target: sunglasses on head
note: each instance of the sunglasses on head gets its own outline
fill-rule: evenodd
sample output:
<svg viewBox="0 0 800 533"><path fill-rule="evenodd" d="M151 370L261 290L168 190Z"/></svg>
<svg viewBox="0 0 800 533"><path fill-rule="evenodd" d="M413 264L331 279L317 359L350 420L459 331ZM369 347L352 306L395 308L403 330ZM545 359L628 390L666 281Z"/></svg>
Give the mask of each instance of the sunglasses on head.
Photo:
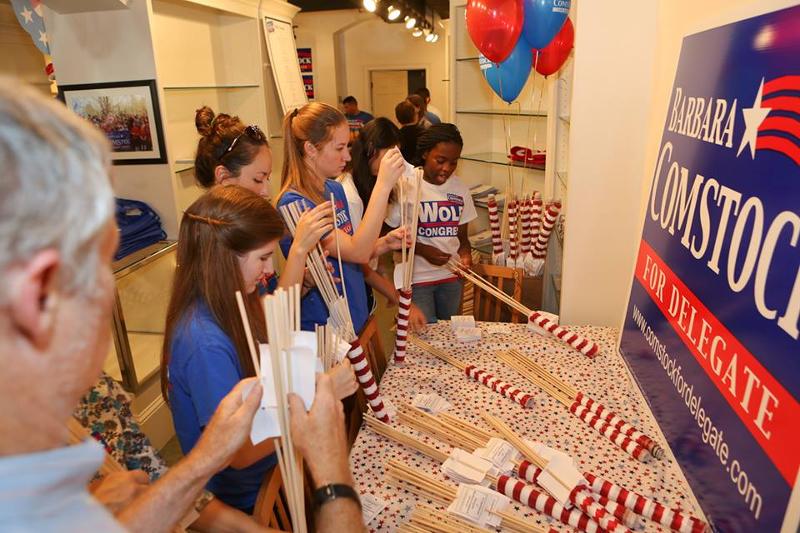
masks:
<svg viewBox="0 0 800 533"><path fill-rule="evenodd" d="M239 135L235 137L223 154L220 156L220 160L233 150L240 139L243 135L247 135L251 139L259 143L265 142L266 138L264 134L257 125L247 125Z"/></svg>

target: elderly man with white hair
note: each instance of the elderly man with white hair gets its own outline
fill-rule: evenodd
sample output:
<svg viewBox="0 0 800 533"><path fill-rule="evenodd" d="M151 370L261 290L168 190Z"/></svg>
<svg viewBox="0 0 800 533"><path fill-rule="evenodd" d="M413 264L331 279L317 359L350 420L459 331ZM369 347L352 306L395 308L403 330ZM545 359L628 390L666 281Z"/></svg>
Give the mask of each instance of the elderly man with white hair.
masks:
<svg viewBox="0 0 800 533"><path fill-rule="evenodd" d="M117 244L107 142L102 134L58 104L18 82L0 78L0 528L4 531L121 531L128 527L142 531L171 531L189 509L210 477L225 466L246 440L262 394L260 385L242 381L221 403L193 450L154 484L139 494L115 518L91 497L85 487L104 459L104 449L92 439L69 447L67 423L79 399L98 378L109 345L113 282L110 266ZM292 429L299 447L324 477L352 482L348 468L341 404L335 400L329 378L321 377L313 407L307 415L298 399L292 398ZM355 503L337 502L324 508L328 524L334 512L359 529L360 514ZM252 392L243 401L243 388L254 384Z"/></svg>

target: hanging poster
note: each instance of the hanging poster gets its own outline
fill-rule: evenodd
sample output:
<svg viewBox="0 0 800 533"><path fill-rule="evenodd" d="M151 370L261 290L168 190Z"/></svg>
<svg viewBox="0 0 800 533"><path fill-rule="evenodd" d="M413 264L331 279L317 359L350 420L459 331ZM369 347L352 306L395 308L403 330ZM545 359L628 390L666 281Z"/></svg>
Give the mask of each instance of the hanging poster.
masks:
<svg viewBox="0 0 800 533"><path fill-rule="evenodd" d="M709 520L717 531L762 533L797 530L798 476L800 457L800 146L800 7L793 7L690 35L684 39L656 161L620 348Z"/></svg>
<svg viewBox="0 0 800 533"><path fill-rule="evenodd" d="M309 74L303 74L302 79L303 77L303 82L307 98L310 100L314 99L314 84L313 75Z"/></svg>
<svg viewBox="0 0 800 533"><path fill-rule="evenodd" d="M312 52L311 48L297 48L298 62L302 73L309 73L313 71Z"/></svg>

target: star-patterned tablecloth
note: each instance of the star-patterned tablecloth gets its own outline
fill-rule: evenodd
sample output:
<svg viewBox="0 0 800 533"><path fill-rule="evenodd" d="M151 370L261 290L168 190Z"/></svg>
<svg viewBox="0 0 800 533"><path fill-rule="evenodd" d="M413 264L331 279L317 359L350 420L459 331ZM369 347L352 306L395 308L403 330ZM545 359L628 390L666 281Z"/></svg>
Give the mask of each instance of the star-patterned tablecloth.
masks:
<svg viewBox="0 0 800 533"><path fill-rule="evenodd" d="M479 383L470 380L459 370L409 344L405 363L399 366L391 362L380 383L381 394L395 405L409 403L419 393L437 393L453 405L449 412L489 430L479 414L486 411L500 417L524 438L539 441L572 455L581 470L593 473L670 507L677 507L702 518L702 514L690 497L687 483L668 449L663 460L650 459L645 463L639 462L571 413L566 408L495 357L497 351L516 348L556 375L600 402L665 447L649 409L636 389L616 348L617 329L601 327L576 327L571 329L599 343L601 354L591 360L552 337L535 334L524 325L508 323L509 333L489 333L490 323L479 323L482 333L481 342L462 344L455 339L447 321L430 326L421 338L463 361L485 369L499 378L535 395L534 407L526 409ZM393 531L410 516L413 509L422 499L391 483L385 476L384 464L394 457L443 481L439 463L377 434L363 425L350 454L350 461L357 488L362 497L370 494L386 501L388 505L368 525L369 531ZM514 512L534 524L559 531L573 531L570 527L548 518L521 504L513 502ZM395 417L391 424L405 432L437 444L446 451L449 447L399 423ZM670 530L644 518L644 532Z"/></svg>

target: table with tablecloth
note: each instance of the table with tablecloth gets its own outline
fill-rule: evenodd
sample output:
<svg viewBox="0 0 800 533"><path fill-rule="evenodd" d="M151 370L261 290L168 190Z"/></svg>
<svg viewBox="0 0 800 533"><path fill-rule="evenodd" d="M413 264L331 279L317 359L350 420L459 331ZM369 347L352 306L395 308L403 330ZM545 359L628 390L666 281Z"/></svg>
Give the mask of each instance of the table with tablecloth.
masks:
<svg viewBox="0 0 800 533"><path fill-rule="evenodd" d="M508 324L506 333L492 333L496 324L478 323L483 335L480 342L464 344L457 341L447 321L429 326L422 339L467 363L486 369L499 378L535 395L532 408L526 409L479 383L470 380L458 369L410 345L405 364L390 363L380 383L381 394L395 405L410 403L417 394L435 393L448 400L453 406L448 412L489 430L481 417L482 411L497 415L524 438L536 440L570 454L582 471L588 471L669 506L683 509L699 517L703 517L690 495L688 486L669 450L661 460L638 461L572 414L561 404L498 360L495 355L497 351L516 348L562 379L601 402L631 424L665 445L650 411L629 375L616 347L617 329L602 327L576 327L571 329L597 342L602 353L592 360L552 337L539 335L520 324ZM439 469L440 464L376 433L363 425L349 455L357 489L363 497L370 494L388 502L388 506L368 524L370 531L393 531L410 516L413 509L422 499L389 482L384 473L384 464L393 458L445 480ZM545 517L523 505L512 502L516 513L541 526L549 526L560 531L572 531L570 527ZM429 438L403 425L395 417L391 425L431 442ZM645 519L645 531L663 531L667 529Z"/></svg>

